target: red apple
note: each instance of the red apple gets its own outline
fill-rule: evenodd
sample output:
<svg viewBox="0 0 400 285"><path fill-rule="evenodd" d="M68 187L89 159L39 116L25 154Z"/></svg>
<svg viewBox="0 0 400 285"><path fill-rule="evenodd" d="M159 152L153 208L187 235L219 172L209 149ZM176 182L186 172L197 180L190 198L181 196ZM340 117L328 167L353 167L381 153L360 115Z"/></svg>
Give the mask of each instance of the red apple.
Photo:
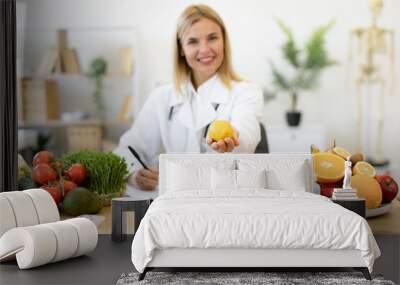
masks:
<svg viewBox="0 0 400 285"><path fill-rule="evenodd" d="M379 176L375 176L375 178L379 183L381 187L383 199L382 198L382 203L389 203L397 196L398 190L398 185L395 180L391 177L387 175L377 175Z"/></svg>
<svg viewBox="0 0 400 285"><path fill-rule="evenodd" d="M62 195L61 188L59 184L55 184L51 185L41 186L41 188L45 190L51 195L57 205L59 203L62 201Z"/></svg>
<svg viewBox="0 0 400 285"><path fill-rule="evenodd" d="M47 185L48 183L57 179L57 173L47 164L38 164L33 168L32 173L32 178L33 180L41 185Z"/></svg>
<svg viewBox="0 0 400 285"><path fill-rule="evenodd" d="M46 164L50 165L52 162L54 158L53 154L51 152L47 151L41 151L35 154L37 155L34 156L32 164L34 168L37 165L42 164Z"/></svg>

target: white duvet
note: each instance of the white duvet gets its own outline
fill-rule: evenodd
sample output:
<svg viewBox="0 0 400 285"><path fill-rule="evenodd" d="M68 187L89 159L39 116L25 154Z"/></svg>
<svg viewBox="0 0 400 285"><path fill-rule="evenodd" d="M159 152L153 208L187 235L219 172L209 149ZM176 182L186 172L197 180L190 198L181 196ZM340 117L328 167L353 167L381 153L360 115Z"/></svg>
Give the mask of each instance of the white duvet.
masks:
<svg viewBox="0 0 400 285"><path fill-rule="evenodd" d="M305 192L268 190L264 189L250 189L231 192L219 192L218 197L213 193L199 193L195 191L171 192L158 197L151 205L141 223L134 238L132 246L132 261L136 269L141 273L152 258L155 249L176 248L258 248L323 249L359 249L367 267L372 272L374 260L380 255L380 251L365 219L319 195Z"/></svg>

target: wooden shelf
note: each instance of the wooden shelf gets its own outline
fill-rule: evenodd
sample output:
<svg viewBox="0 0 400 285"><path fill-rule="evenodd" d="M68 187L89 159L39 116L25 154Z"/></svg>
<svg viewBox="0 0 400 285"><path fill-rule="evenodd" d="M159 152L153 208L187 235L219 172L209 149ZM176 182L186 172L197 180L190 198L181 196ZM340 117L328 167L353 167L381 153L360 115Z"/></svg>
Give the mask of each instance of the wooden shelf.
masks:
<svg viewBox="0 0 400 285"><path fill-rule="evenodd" d="M95 119L87 119L89 120L69 121L56 120L38 121L19 121L18 124L18 128L23 129L31 129L52 128L59 128L78 125L100 125L99 121Z"/></svg>

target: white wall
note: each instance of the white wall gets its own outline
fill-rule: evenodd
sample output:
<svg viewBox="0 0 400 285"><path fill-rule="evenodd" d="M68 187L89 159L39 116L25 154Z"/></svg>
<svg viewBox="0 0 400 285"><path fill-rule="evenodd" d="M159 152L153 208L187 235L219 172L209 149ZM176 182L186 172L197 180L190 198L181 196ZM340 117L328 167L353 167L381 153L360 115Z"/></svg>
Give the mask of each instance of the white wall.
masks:
<svg viewBox="0 0 400 285"><path fill-rule="evenodd" d="M300 108L303 112L303 124L322 123L327 129L328 139L335 138L338 144L347 148L351 151L357 151L357 136L355 118L356 105L354 96L349 95L346 86L346 64L349 31L355 27L369 25L370 19L367 0L338 0L334 1L324 0L282 0L278 1L262 0L232 1L228 0L210 0L202 2L213 7L220 13L228 28L233 49L234 64L238 73L244 77L261 85L271 87L268 59L279 62L280 58L279 48L285 39L274 21L274 17L280 18L292 28L297 39L303 42L314 28L333 19L337 21L327 38L329 52L334 59L342 63L324 72L320 88L308 94L302 94L300 100ZM157 83L171 81L171 44L177 15L188 5L199 1L181 0L37 0L28 2L27 26L51 28L85 26L133 26L137 28L138 39L136 64L139 86L135 103L139 106ZM384 149L386 156L399 164L400 154L397 149L400 145L400 87L399 83L394 96L386 97L385 112ZM382 25L396 30L397 73L396 78L400 78L400 0L387 0L380 21ZM288 106L288 97L283 95L265 106L265 119L267 124L284 124L283 115Z"/></svg>

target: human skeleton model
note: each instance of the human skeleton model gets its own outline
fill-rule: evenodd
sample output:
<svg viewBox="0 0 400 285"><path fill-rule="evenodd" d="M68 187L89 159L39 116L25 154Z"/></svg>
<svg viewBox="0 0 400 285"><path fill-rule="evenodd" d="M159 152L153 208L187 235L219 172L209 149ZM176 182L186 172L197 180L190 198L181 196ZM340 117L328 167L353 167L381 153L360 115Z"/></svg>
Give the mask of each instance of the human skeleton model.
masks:
<svg viewBox="0 0 400 285"><path fill-rule="evenodd" d="M359 147L362 152L371 151L370 155L376 161L383 161L382 152L382 136L384 119L383 118L384 99L386 83L390 80L390 88L389 92L393 94L394 76L394 31L389 29L382 28L377 25L377 19L383 7L383 0L370 0L370 8L372 15L372 22L370 27L362 28L357 28L351 31L350 41L349 60L351 66L354 54L356 54L356 63L358 63L359 68L356 73L355 83L357 100L357 120L359 128ZM375 136L376 140L374 149L364 149L362 142L364 134L363 129L363 105L363 95L361 91L363 86L365 90L371 90L373 86L378 87L378 94L375 95L379 96L376 108L377 129ZM371 126L366 127L371 129ZM367 100L372 98L365 98Z"/></svg>

